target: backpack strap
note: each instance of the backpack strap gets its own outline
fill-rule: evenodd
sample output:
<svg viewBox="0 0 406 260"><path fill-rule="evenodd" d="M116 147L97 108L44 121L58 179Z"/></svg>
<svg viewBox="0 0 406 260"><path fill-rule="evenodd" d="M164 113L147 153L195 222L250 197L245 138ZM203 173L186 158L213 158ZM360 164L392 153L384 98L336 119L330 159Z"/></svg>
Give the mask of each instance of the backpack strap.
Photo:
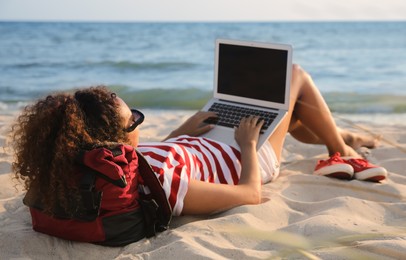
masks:
<svg viewBox="0 0 406 260"><path fill-rule="evenodd" d="M79 184L79 188L83 202L84 209L76 214L74 218L85 221L93 221L99 216L100 212L101 201L103 193L95 189L95 185L96 177L95 173L90 171L86 171L82 177Z"/></svg>
<svg viewBox="0 0 406 260"><path fill-rule="evenodd" d="M141 153L136 150L138 158L139 169L139 173L142 179L143 179L144 185L148 187L150 193L146 193L144 189L140 191L140 195L142 199L140 202L143 208L144 214L146 214L147 237L153 236L158 232L162 231L167 230L172 217L172 209L168 201L164 190L160 182L149 164L145 158Z"/></svg>

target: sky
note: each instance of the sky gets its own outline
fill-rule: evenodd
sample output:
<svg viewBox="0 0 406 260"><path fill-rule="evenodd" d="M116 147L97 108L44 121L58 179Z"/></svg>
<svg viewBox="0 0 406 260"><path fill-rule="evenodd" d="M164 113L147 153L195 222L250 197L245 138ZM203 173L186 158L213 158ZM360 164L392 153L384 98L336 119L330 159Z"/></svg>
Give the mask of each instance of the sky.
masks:
<svg viewBox="0 0 406 260"><path fill-rule="evenodd" d="M340 21L369 20L380 21L385 20L406 21L406 0L277 0L164 0L0 0L0 20L5 21L21 20L26 21L321 21Z"/></svg>

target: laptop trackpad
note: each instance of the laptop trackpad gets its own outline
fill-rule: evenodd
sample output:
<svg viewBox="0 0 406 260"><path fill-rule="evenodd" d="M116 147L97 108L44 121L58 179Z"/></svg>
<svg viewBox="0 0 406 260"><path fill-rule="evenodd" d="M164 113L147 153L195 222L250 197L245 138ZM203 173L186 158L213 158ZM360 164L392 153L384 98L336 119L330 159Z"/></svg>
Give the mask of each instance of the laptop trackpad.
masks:
<svg viewBox="0 0 406 260"><path fill-rule="evenodd" d="M210 131L202 135L202 137L208 138L225 143L234 147L239 150L239 147L234 137L234 129L230 128L216 126L215 128L214 128Z"/></svg>

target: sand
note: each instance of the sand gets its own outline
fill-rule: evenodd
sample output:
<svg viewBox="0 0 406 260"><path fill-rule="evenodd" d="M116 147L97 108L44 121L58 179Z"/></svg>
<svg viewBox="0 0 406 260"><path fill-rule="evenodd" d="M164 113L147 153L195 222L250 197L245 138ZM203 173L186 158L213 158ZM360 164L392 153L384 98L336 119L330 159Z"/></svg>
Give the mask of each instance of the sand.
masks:
<svg viewBox="0 0 406 260"><path fill-rule="evenodd" d="M91 244L66 241L32 231L29 211L22 203L23 193L20 186L16 187L11 172L12 155L7 142L6 132L17 112L0 114L0 163L0 259L260 259L264 258L317 259L401 259L406 257L406 125L389 119L383 124L361 121L362 117L350 119L359 127L354 131L369 131L375 134L382 134L384 139L376 149L363 149L362 152L373 162L386 167L389 173L388 179L380 183L371 183L354 180L346 181L311 175L317 159L328 156L323 146L301 144L288 135L283 153L284 160L280 177L275 181L263 186L263 201L260 205L238 207L219 214L208 216L186 216L174 218L170 230L160 234L152 239L145 239L124 247L114 248L104 247ZM177 125L188 117L193 112L187 111L145 111L147 121L142 125L143 141L159 140L165 136ZM349 127L348 122L337 122L345 127Z"/></svg>

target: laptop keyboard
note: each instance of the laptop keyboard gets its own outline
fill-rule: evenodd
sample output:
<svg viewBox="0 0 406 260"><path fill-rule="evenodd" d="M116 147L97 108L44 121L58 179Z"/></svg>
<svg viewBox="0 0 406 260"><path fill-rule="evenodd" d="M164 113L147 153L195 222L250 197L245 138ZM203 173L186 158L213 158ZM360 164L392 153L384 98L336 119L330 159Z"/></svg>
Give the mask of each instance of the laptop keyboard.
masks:
<svg viewBox="0 0 406 260"><path fill-rule="evenodd" d="M270 125L276 117L278 113L249 108L237 106L221 103L213 103L208 111L214 112L219 116L216 118L210 118L204 121L205 123L214 124L233 128L239 125L241 119L248 116L253 115L257 116L261 118L265 121L263 127L260 129L262 134Z"/></svg>

